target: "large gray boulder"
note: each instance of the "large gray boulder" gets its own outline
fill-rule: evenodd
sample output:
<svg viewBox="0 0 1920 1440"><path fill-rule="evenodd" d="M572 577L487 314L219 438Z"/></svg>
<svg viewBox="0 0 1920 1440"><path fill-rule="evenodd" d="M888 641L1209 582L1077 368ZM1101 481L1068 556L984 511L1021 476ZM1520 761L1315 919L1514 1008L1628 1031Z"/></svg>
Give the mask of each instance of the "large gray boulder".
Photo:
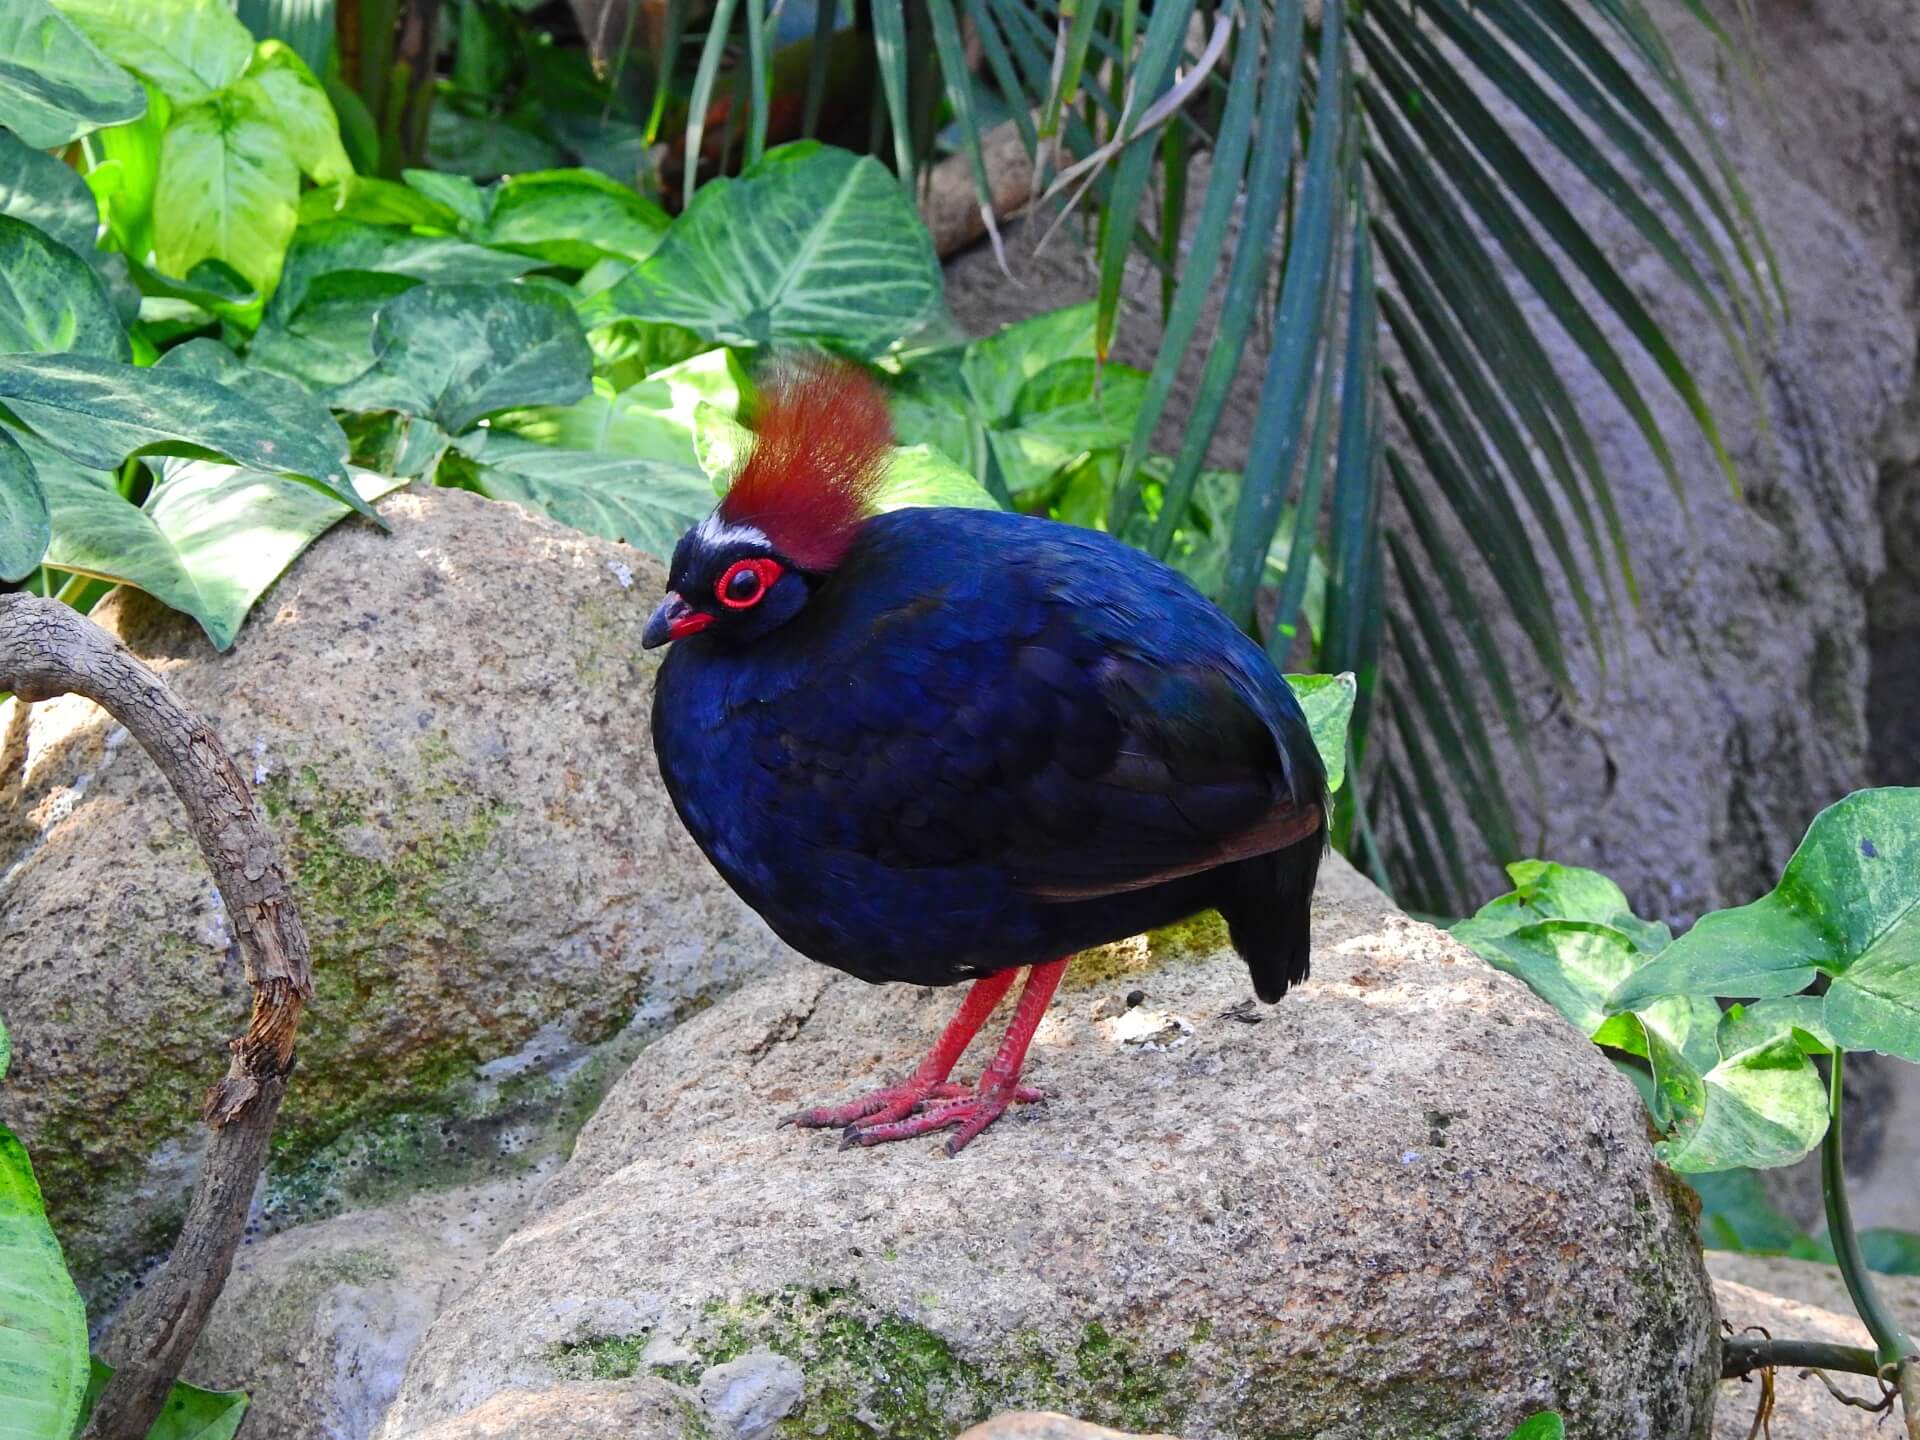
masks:
<svg viewBox="0 0 1920 1440"><path fill-rule="evenodd" d="M870 1085L911 1065L955 1004L955 992L872 987L805 963L770 975L658 1040L622 1078L533 1212L427 1333L380 1435L386 1440L463 1435L491 1414L591 1415L649 1413L622 1432L638 1440L698 1433L671 1401L698 1402L727 1362L766 1352L796 1363L806 1384L781 1433L948 1437L1002 1409L1051 1409L1136 1433L1313 1435L1322 1440L1491 1436L1548 1404L1565 1409L1572 1433L1672 1440L1705 1435L1716 1364L1713 1311L1686 1201L1654 1161L1634 1091L1549 1009L1437 930L1408 919L1336 857L1317 896L1315 979L1273 1010L1256 1007L1216 924L1200 923L1082 957L1037 1034L1031 1077L1054 1098L1011 1114L955 1161L927 1141L843 1152L833 1136L773 1128L784 1110Z"/></svg>
<svg viewBox="0 0 1920 1440"><path fill-rule="evenodd" d="M654 660L638 642L663 576L647 557L463 492L437 489L384 500L392 535L351 519L326 534L261 601L230 654L215 654L191 621L124 591L95 614L212 722L250 780L280 842L313 948L315 988L276 1142L270 1223L328 1209L381 1170L409 1180L475 1160L505 1171L563 1143L609 1078L589 1049L624 1033L629 1050L654 1029L786 952L691 850L663 794L647 730ZM153 765L96 706L72 698L0 712L13 760L0 775L0 1006L16 1047L0 1113L30 1146L68 1255L90 1282L151 1252L176 1217L199 1145L198 1096L225 1065L224 1041L245 1022L245 988L225 916L175 801ZM448 1141L444 1123L464 1105L475 1123Z"/></svg>
<svg viewBox="0 0 1920 1440"><path fill-rule="evenodd" d="M1496 96L1488 101L1676 343L1720 425L1746 491L1737 499L1685 408L1652 362L1597 301L1592 303L1673 447L1688 496L1684 509L1633 423L1523 281L1507 276L1585 415L1621 512L1643 596L1601 669L1564 589L1556 598L1580 700L1569 707L1530 662L1518 666L1547 789L1543 814L1516 783L1524 834L1545 833L1539 853L1613 874L1643 912L1686 924L1707 909L1748 901L1771 885L1814 812L1881 773L1870 751L1868 589L1886 563L1877 498L1890 439L1882 427L1913 381L1920 206L1920 150L1912 129L1920 98L1920 6L1872 0L1818 0L1758 7L1763 87L1755 93L1677 0L1652 6L1752 196L1775 253L1792 313L1755 347L1758 400L1698 300L1554 149ZM947 299L957 318L974 334L1096 293L1091 256L1063 234L1035 257L1032 227L1014 227L1007 241L1017 287L982 246L947 265ZM1882 674L1886 765L1912 765L1913 711L1899 709L1917 652L1899 617L1920 612L1912 581L1886 597ZM1149 367L1160 349L1159 275L1135 262L1115 357ZM1235 384L1211 459L1241 467L1257 413L1263 356L1257 356ZM1204 353L1196 348L1178 378L1158 446L1177 447ZM1508 888L1454 808L1481 900ZM1462 534L1455 549L1490 614L1503 602ZM1920 506L1906 502L1902 555L1920 549ZM1496 633L1504 655L1527 655L1524 633L1504 620ZM1195 165L1188 215L1196 213L1206 170Z"/></svg>

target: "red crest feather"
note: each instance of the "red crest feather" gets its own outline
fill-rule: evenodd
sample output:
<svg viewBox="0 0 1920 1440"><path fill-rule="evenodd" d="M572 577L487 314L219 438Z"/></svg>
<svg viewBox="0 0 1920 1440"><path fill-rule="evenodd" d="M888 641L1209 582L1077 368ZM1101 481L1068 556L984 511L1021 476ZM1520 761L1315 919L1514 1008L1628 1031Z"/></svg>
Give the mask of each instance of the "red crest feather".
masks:
<svg viewBox="0 0 1920 1440"><path fill-rule="evenodd" d="M887 403L878 386L859 369L841 362L817 361L778 372L760 395L756 440L752 452L720 504L719 513L726 522L759 528L780 552L800 568L818 572L832 569L844 558L862 521L870 514L893 436Z"/></svg>

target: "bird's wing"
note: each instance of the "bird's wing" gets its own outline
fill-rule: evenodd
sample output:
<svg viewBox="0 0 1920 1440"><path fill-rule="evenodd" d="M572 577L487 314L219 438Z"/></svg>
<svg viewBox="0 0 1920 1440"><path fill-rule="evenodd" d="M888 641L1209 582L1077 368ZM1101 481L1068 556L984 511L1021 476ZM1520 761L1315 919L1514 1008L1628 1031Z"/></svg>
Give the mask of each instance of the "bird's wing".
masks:
<svg viewBox="0 0 1920 1440"><path fill-rule="evenodd" d="M1320 787L1293 773L1302 761L1284 754L1274 732L1224 670L1204 662L1163 665L1139 658L1109 656L1094 669L1094 695L1069 685L1060 688L1056 714L1104 709L1119 732L1111 761L1096 773L1076 773L1068 757L1057 754L1020 786L1031 820L1016 837L1006 862L1020 888L1047 899L1082 899L1134 889L1292 845L1317 833L1323 821Z"/></svg>
<svg viewBox="0 0 1920 1440"><path fill-rule="evenodd" d="M1069 617L1059 613L1018 640L981 636L948 650L914 643L867 651L867 683L856 697L821 694L813 707L795 707L772 760L791 802L811 808L826 800L838 812L838 843L894 867L994 864L1036 898L1068 900L1120 893L1286 846L1314 834L1323 822L1320 781L1303 721L1297 729L1309 756L1290 755L1229 674L1204 659L1168 665L1082 634Z"/></svg>

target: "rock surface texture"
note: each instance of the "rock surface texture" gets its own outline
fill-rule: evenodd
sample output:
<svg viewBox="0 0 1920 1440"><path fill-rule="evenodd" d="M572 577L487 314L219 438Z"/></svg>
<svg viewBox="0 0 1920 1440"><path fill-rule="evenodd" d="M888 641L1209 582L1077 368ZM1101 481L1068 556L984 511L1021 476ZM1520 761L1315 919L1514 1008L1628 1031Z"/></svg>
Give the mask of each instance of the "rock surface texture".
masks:
<svg viewBox="0 0 1920 1440"><path fill-rule="evenodd" d="M211 1389L245 1389L251 1397L238 1440L367 1440L397 1392L404 1367L434 1316L466 1285L519 1217L545 1172L537 1169L515 1179L424 1194L404 1202L295 1228L243 1246L210 1320L185 1369L187 1379ZM101 1347L111 1362L119 1359L111 1333Z"/></svg>
<svg viewBox="0 0 1920 1440"><path fill-rule="evenodd" d="M710 1402L725 1368L749 1356L770 1390L776 1356L794 1363L805 1386L776 1433L946 1438L1005 1409L1051 1409L1135 1433L1313 1435L1326 1440L1489 1436L1549 1403L1566 1409L1573 1433L1672 1440L1705 1435L1716 1363L1711 1304L1687 1205L1653 1163L1637 1096L1563 1021L1439 932L1403 916L1337 858L1317 897L1315 980L1272 1010L1252 1003L1243 969L1206 922L1083 957L1037 1034L1032 1078L1054 1098L1014 1113L955 1161L927 1142L842 1152L832 1136L774 1129L785 1110L867 1086L908 1066L944 1020L949 994L861 984L811 964L782 969L656 1041L617 1085L527 1220L428 1332L381 1433L385 1440L477 1433L500 1411L649 1411L634 1437L724 1433Z"/></svg>
<svg viewBox="0 0 1920 1440"><path fill-rule="evenodd" d="M1651 6L1746 184L1775 252L1791 315L1754 346L1759 401L1697 298L1558 153L1496 96L1488 101L1671 337L1694 373L1738 467L1746 499L1737 499L1683 404L1638 346L1592 301L1673 448L1688 497L1684 510L1631 420L1521 281L1507 276L1584 413L1621 512L1643 597L1603 673L1564 591L1557 602L1581 701L1568 708L1536 670L1524 695L1546 784L1543 824L1543 855L1604 870L1621 881L1642 912L1683 923L1714 907L1748 901L1770 886L1816 810L1870 781L1868 589L1886 564L1878 497L1891 442L1886 424L1913 381L1920 239L1920 6L1876 0L1763 0L1753 7L1765 78L1757 96L1677 0ZM1096 282L1089 255L1059 240L1034 258L1031 230L1008 237L1017 288L983 246L948 264L947 299L962 324L976 334L1042 309L1091 299ZM1135 265L1116 358L1149 366L1160 347L1158 274ZM1258 408L1260 364L1244 365L1214 448L1214 462L1240 467ZM1175 448L1202 362L1196 352L1177 383L1158 448ZM1508 888L1481 854L1468 906ZM1490 613L1503 613L1490 575L1469 576ZM1906 591L1887 599L1887 634L1914 643L1897 625ZM1502 653L1528 653L1517 625L1501 622ZM1885 666L1887 686L1911 685L1911 660ZM1920 530L1894 538L1903 556L1920 548ZM1205 172L1195 167L1188 215L1196 214ZM1892 690L1883 709L1912 729ZM1463 534L1457 551L1465 565L1479 564Z"/></svg>
<svg viewBox="0 0 1920 1440"><path fill-rule="evenodd" d="M1777 1338L1865 1346L1873 1343L1854 1311L1838 1271L1832 1266L1774 1257L1708 1251L1707 1262L1719 1311L1736 1331L1758 1325ZM1900 1424L1838 1403L1816 1377L1803 1377L1797 1369L1776 1372L1775 1404L1770 1423L1771 1440L1884 1440ZM1721 1383L1715 1406L1714 1440L1748 1440L1759 1398L1758 1381ZM1911 1333L1920 1330L1920 1278L1880 1276L1875 1284ZM1873 1384L1859 1376L1832 1376L1839 1388L1861 1398L1873 1398Z"/></svg>
<svg viewBox="0 0 1920 1440"><path fill-rule="evenodd" d="M662 575L646 557L459 491L436 490L383 501L393 534L350 520L326 534L259 603L230 654L216 655L191 621L124 591L95 614L214 725L250 780L280 842L313 947L316 993L303 1024L298 1071L275 1139L285 1162L399 1109L432 1110L447 1087L488 1065L487 1084L510 1099L559 1078L636 1013L666 1019L785 951L693 851L673 816L655 768L646 722L655 659L638 642ZM222 907L165 782L123 732L90 702L68 699L0 713L10 763L0 769L0 1003L16 1047L0 1114L31 1146L67 1253L88 1276L148 1253L182 1198L198 1142L199 1094L224 1065L225 1040L245 1022L245 987Z"/></svg>

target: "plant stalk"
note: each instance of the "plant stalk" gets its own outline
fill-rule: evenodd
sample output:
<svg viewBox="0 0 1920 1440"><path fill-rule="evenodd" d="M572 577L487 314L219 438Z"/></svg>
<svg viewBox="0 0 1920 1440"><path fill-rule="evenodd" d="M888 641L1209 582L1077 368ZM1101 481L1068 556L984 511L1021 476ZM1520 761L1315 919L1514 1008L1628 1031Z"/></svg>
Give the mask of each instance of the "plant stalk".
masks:
<svg viewBox="0 0 1920 1440"><path fill-rule="evenodd" d="M1874 1285L1859 1244L1846 1191L1843 1156L1844 1051L1837 1046L1833 1049L1829 1087L1829 1126L1822 1145L1822 1173L1829 1237L1838 1266L1856 1310L1874 1340L1880 1374L1891 1381L1900 1393L1906 1431L1911 1440L1920 1440L1920 1348L1905 1332Z"/></svg>
<svg viewBox="0 0 1920 1440"><path fill-rule="evenodd" d="M1822 1146L1822 1178L1830 1242L1853 1304L1873 1337L1881 1365L1892 1365L1915 1353L1917 1348L1874 1287L1853 1223L1844 1175L1842 1117L1844 1052L1837 1047L1833 1050L1830 1077L1829 1125Z"/></svg>

